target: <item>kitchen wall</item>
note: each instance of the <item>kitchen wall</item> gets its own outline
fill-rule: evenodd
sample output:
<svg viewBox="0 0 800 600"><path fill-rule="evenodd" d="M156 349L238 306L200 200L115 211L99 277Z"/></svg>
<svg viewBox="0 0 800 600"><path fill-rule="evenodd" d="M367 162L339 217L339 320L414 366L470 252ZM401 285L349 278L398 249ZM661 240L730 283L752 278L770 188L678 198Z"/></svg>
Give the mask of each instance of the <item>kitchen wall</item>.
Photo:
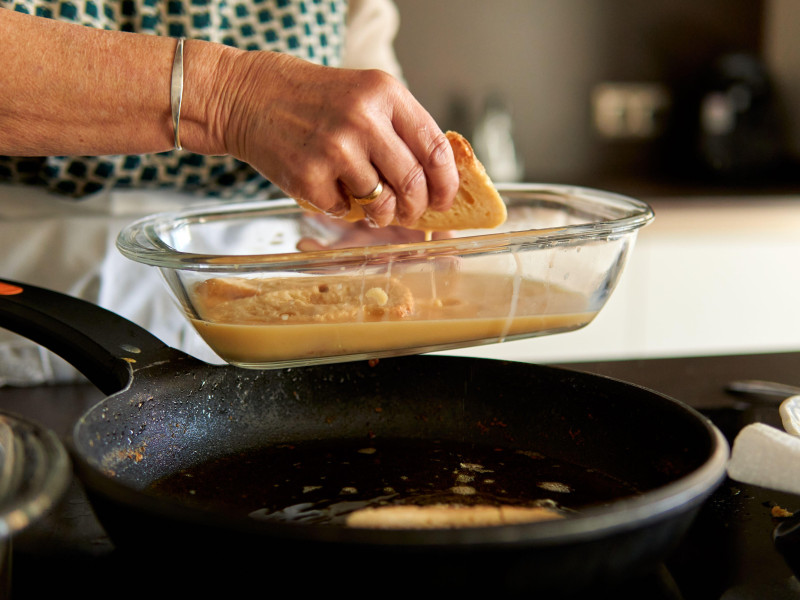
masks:
<svg viewBox="0 0 800 600"><path fill-rule="evenodd" d="M784 106L789 132L789 142L791 151L794 156L800 156L800 34L800 3L796 0L769 0L766 6L765 15L763 51L766 60L775 78L777 87Z"/></svg>
<svg viewBox="0 0 800 600"><path fill-rule="evenodd" d="M445 128L456 128L470 135L487 99L496 94L504 101L512 117L514 139L527 180L592 183L610 174L634 175L670 173L662 167L666 161L679 160L682 149L670 148L670 137L662 133L671 111L663 109L656 117L664 120L656 134L642 138L607 139L599 135L593 120L592 93L601 82L635 82L663 86L674 105L718 55L735 51L764 56L764 33L768 23L770 34L782 33L771 57L777 57L782 76L794 79L782 86L796 89L800 78L800 48L789 22L797 23L797 0L540 0L493 0L489 2L465 2L461 0L396 0L402 22L395 46L410 88Z"/></svg>

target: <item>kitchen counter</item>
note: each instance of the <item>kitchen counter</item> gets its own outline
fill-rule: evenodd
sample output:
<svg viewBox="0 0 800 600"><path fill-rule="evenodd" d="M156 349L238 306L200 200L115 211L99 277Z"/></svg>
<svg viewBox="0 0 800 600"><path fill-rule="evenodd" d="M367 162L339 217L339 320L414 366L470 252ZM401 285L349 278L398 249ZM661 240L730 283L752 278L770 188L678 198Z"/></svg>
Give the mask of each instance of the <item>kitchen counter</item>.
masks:
<svg viewBox="0 0 800 600"><path fill-rule="evenodd" d="M771 535L778 521L769 514L773 505L800 512L800 497L727 481L709 499L679 549L653 574L636 580L614 592L617 598L654 598L726 600L797 598L800 587L784 557L775 549ZM73 483L65 499L53 513L14 539L13 598L19 600L80 594L80 598L161 597L162 584L152 581L157 565L148 564L146 556L132 563L129 557L123 560L98 524L78 482ZM741 426L753 420L778 423L777 408L753 403L725 392L726 383L734 379L760 379L800 385L800 352L634 360L567 364L566 368L600 374L653 389L695 406L711 418L731 441ZM0 388L0 409L26 416L66 437L75 419L103 396L89 384L64 386L21 388ZM273 589L266 564L265 583ZM220 575L209 571L209 584Z"/></svg>

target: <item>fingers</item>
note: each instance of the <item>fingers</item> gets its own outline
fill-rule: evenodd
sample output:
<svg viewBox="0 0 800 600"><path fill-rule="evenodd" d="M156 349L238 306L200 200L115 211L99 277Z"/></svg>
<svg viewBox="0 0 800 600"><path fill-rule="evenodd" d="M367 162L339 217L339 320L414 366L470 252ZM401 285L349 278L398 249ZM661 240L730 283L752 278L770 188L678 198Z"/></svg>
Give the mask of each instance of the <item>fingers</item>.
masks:
<svg viewBox="0 0 800 600"><path fill-rule="evenodd" d="M427 209L448 210L458 189L459 180L452 149L447 138L427 112L409 94L394 105L391 127L387 133L376 140L370 149L372 162L383 175L396 195L395 208L397 220L401 225L409 225L417 221Z"/></svg>
<svg viewBox="0 0 800 600"><path fill-rule="evenodd" d="M342 174L338 176L339 190L331 190L328 184L335 175L334 170L328 172L310 195L316 199L313 203L330 216L345 216L351 201L361 205L367 220L374 227L385 227L395 222L401 225L410 225L416 222L427 209L448 210L458 187L458 177L449 140L437 129L438 139L425 134L422 140L415 138L413 143L422 156L418 157L400 136L391 127L388 133L373 137L372 145L359 156L349 155L347 159L337 161Z"/></svg>
<svg viewBox="0 0 800 600"><path fill-rule="evenodd" d="M341 182L354 198L368 197L380 181L384 182L383 191L373 200L362 204L369 222L376 226L386 226L395 221L403 226L413 224L429 208L436 210L448 210L459 184L452 148L445 135L431 117L404 86L386 74L370 72L365 80L373 87L372 98L381 98L380 104L361 105L357 108L364 113L361 121L367 125L358 133L363 137L349 147L363 153L360 157L350 154L351 166L339 176Z"/></svg>
<svg viewBox="0 0 800 600"><path fill-rule="evenodd" d="M427 204L434 210L449 210L459 185L459 180L452 149L447 138L430 115L410 96L407 101L395 105L392 124L399 137L416 160L425 178L425 189L427 193Z"/></svg>
<svg viewBox="0 0 800 600"><path fill-rule="evenodd" d="M416 221L429 206L429 201L426 174L423 167L404 141L396 133L392 127L386 132L375 139L370 149L370 160L381 173L387 183L387 187L393 192L394 198L382 203L365 207L365 213L370 214L377 223L381 225L391 209L401 225L411 224Z"/></svg>
<svg viewBox="0 0 800 600"><path fill-rule="evenodd" d="M279 187L302 204L309 204L331 217L345 217L350 210L350 199L347 189L343 189L341 184L327 164L322 164L316 168L310 162L304 170L299 169L295 171L289 167L285 171L285 184L278 183ZM301 181L302 185L294 185L294 181Z"/></svg>
<svg viewBox="0 0 800 600"><path fill-rule="evenodd" d="M349 173L341 176L340 181L348 197L348 202L351 200L362 206L366 218L369 224L374 227L385 227L392 223L396 214L396 195L391 185L386 179L369 161L369 156L365 153L361 159L355 162Z"/></svg>
<svg viewBox="0 0 800 600"><path fill-rule="evenodd" d="M357 203L361 204L370 223L380 227L388 225L395 219L401 225L412 225L429 208L436 210L449 210L458 187L458 176L450 143L437 127L438 138L420 140L416 138L414 144L421 156L417 155L392 127L388 131L374 139L369 150L369 166L363 167L364 160L357 176L342 176L340 180ZM376 190L378 182L382 183L382 190Z"/></svg>
<svg viewBox="0 0 800 600"><path fill-rule="evenodd" d="M378 181L374 188L366 195L353 195L352 200L358 204L364 206L368 205L379 198L383 191L383 180L379 177Z"/></svg>

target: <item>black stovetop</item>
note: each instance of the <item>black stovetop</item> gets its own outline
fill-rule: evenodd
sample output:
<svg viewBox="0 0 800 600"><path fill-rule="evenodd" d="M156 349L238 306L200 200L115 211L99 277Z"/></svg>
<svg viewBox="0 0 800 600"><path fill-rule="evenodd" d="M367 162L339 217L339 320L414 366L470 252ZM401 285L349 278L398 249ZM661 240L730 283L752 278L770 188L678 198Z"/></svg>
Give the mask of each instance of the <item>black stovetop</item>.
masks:
<svg viewBox="0 0 800 600"><path fill-rule="evenodd" d="M800 497L725 480L708 500L679 547L649 575L635 578L612 590L594 590L587 597L705 600L735 600L800 598L800 587L790 565L800 570L800 549L782 555L773 541L773 530L786 520L772 517L772 506L800 512ZM169 565L153 565L147 556L122 555L116 550L97 521L79 483L74 481L65 499L54 512L13 540L12 597L19 600L80 594L81 599L125 597L165 597L179 590L202 592L203 587L182 586L183 573L170 571ZM731 442L742 425L755 420L778 423L776 406L763 406L725 393L725 383L736 378L770 379L800 386L800 353L773 354L624 361L562 365L574 369L602 374L660 391L696 407L713 420ZM89 385L25 388L0 388L0 408L34 419L65 437L81 413L103 396ZM274 574L264 565L265 592L275 593ZM176 586L167 586L153 578L168 573ZM209 565L208 580L225 579ZM375 591L376 595L390 593L391 587Z"/></svg>

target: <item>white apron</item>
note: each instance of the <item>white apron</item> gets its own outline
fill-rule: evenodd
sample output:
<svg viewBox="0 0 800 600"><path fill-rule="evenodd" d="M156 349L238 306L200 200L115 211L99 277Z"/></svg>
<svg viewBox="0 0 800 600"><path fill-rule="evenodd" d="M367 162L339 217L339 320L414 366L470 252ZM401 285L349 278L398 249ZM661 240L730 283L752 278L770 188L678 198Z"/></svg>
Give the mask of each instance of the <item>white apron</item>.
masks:
<svg viewBox="0 0 800 600"><path fill-rule="evenodd" d="M122 256L115 246L116 235L124 226L136 219L154 213L184 208L198 202L197 196L184 196L175 192L132 191L104 192L81 201L67 200L35 187L0 185L0 275L4 278L60 291L95 303L133 321L148 330L165 343L210 362L221 362L196 333L173 300L157 268L137 263ZM28 340L0 328L0 385L26 385L77 381L82 379L73 368L59 358Z"/></svg>

